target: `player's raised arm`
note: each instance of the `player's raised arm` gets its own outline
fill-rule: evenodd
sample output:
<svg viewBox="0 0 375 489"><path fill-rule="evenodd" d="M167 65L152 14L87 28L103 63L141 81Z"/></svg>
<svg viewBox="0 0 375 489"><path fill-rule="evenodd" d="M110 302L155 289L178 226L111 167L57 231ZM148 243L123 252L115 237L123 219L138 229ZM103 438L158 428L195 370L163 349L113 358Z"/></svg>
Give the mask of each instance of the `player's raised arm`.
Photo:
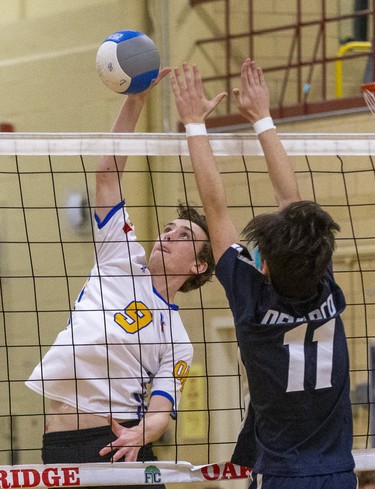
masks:
<svg viewBox="0 0 375 489"><path fill-rule="evenodd" d="M96 172L96 212L99 218L103 219L111 208L120 202L123 198L121 191L121 179L127 160L127 156L122 156L105 155L100 158ZM122 105L112 128L110 132L117 133L131 133L135 131L135 128L149 93L150 89L140 93L128 95ZM162 79L170 73L170 68L165 68L160 70L159 75L152 85L151 88L158 84Z"/></svg>
<svg viewBox="0 0 375 489"><path fill-rule="evenodd" d="M209 229L211 244L216 263L225 250L232 244L238 240L237 232L228 212L226 194L223 184L205 127L205 119L216 107L226 95L223 91L211 100L205 98L200 74L197 66L190 67L186 62L181 68L175 68L171 80L171 84L175 99L176 106L181 120L185 126L187 131L189 152L200 196L206 217Z"/></svg>
<svg viewBox="0 0 375 489"><path fill-rule="evenodd" d="M270 116L269 101L269 92L261 68L257 67L256 63L248 58L242 65L241 74L241 85L240 89L234 89L233 92L237 99L239 112L253 125L258 137L266 159L270 179L274 189L276 201L280 208L287 206L289 203L301 200L295 175L294 170L285 150L278 136Z"/></svg>

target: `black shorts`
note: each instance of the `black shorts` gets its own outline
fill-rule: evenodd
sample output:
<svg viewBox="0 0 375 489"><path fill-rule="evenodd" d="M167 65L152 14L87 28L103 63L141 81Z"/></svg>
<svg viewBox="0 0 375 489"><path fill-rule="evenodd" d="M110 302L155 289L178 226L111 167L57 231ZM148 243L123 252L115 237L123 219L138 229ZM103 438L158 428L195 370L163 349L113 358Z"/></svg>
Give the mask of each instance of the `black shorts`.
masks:
<svg viewBox="0 0 375 489"><path fill-rule="evenodd" d="M325 475L298 477L282 477L266 475L254 475L254 480L250 485L249 489L319 489L356 489L358 483L356 475L352 470L347 472L342 472Z"/></svg>
<svg viewBox="0 0 375 489"><path fill-rule="evenodd" d="M66 463L73 464L103 462L109 462L111 458L112 454L103 457L99 455L99 451L108 444L116 440L116 437L113 433L109 425L102 427L70 431L52 432L44 434L43 439L42 458L44 464L55 464ZM156 461L157 459L153 452L151 443L140 448L137 461ZM143 489L146 487L142 485L124 486L108 486L108 489ZM128 428L136 425L140 422L136 420L123 423L121 425ZM152 489L165 489L165 485L152 485ZM107 489L107 486L99 486L103 489ZM87 489L81 486L80 489ZM95 487L91 485L89 489Z"/></svg>

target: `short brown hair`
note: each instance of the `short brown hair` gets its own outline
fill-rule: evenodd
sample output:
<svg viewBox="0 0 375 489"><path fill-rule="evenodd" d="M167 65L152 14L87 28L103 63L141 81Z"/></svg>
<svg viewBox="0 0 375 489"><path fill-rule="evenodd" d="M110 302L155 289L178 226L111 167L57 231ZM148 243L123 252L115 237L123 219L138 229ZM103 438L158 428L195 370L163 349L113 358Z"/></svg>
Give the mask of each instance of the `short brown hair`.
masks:
<svg viewBox="0 0 375 489"><path fill-rule="evenodd" d="M179 219L186 219L199 226L204 231L208 238L208 240L204 242L202 248L197 255L197 261L201 263L207 263L207 269L202 273L193 275L188 278L178 291L183 292L187 292L199 288L212 278L215 267L215 263L212 251L207 222L205 216L199 213L197 209L191 205L179 203L177 209L177 214Z"/></svg>

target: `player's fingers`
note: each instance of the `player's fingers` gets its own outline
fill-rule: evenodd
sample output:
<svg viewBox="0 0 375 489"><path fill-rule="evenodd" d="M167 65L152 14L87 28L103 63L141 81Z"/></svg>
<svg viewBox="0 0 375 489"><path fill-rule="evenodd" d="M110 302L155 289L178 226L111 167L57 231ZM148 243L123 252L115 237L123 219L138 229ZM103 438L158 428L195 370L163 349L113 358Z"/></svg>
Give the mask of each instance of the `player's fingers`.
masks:
<svg viewBox="0 0 375 489"><path fill-rule="evenodd" d="M102 456L103 456L107 455L115 450L115 448L112 444L108 444L108 445L104 447L99 451L99 455Z"/></svg>
<svg viewBox="0 0 375 489"><path fill-rule="evenodd" d="M240 90L238 88L234 88L232 91L233 95L237 98L235 99L238 99L240 94Z"/></svg>
<svg viewBox="0 0 375 489"><path fill-rule="evenodd" d="M151 89L158 85L160 81L164 78L171 72L171 68L167 67L165 67L158 72L158 76L153 80L149 88L144 92L148 92L150 88Z"/></svg>
<svg viewBox="0 0 375 489"><path fill-rule="evenodd" d="M200 71L197 65L193 65L192 70L193 68L193 72L194 82L195 88L198 93L203 93L203 88L202 79L200 73Z"/></svg>
<svg viewBox="0 0 375 489"><path fill-rule="evenodd" d="M170 67L164 67L159 71L157 79L156 79L158 82L170 74L172 70Z"/></svg>
<svg viewBox="0 0 375 489"><path fill-rule="evenodd" d="M263 70L259 67L257 68L258 72L258 75L261 86L266 86Z"/></svg>
<svg viewBox="0 0 375 489"><path fill-rule="evenodd" d="M213 108L216 108L227 95L227 93L226 92L222 92L215 96L211 101L212 105L213 103Z"/></svg>
<svg viewBox="0 0 375 489"><path fill-rule="evenodd" d="M186 86L189 92L190 91L191 91L193 87L194 84L189 65L187 63L183 63L183 67L185 79Z"/></svg>
<svg viewBox="0 0 375 489"><path fill-rule="evenodd" d="M122 426L115 420L111 417L111 428L113 433L118 437L119 437L126 428Z"/></svg>
<svg viewBox="0 0 375 489"><path fill-rule="evenodd" d="M138 454L140 447L134 446L116 446L113 444L111 444L101 450L99 453L102 456L112 453L111 461L114 462L118 461L125 458L125 461L137 461Z"/></svg>
<svg viewBox="0 0 375 489"><path fill-rule="evenodd" d="M123 447L118 450L113 456L111 460L111 461L115 462L123 458L126 460L124 461L130 462L137 461L138 454L139 450L139 447Z"/></svg>
<svg viewBox="0 0 375 489"><path fill-rule="evenodd" d="M165 67L158 72L158 75L152 83L152 87L156 86L157 84L171 72L171 68L167 67Z"/></svg>
<svg viewBox="0 0 375 489"><path fill-rule="evenodd" d="M170 82L172 90L175 95L178 95L179 91L178 85L176 79L174 75L173 74L170 78Z"/></svg>
<svg viewBox="0 0 375 489"><path fill-rule="evenodd" d="M247 74L250 86L254 86L255 85L259 82L258 77L258 75L256 69L256 65L254 61L252 59L248 65L248 67Z"/></svg>
<svg viewBox="0 0 375 489"><path fill-rule="evenodd" d="M176 88L181 92L184 88L183 82L181 78L181 76L180 69L177 67L175 67L173 71L174 71L174 76L176 83Z"/></svg>
<svg viewBox="0 0 375 489"><path fill-rule="evenodd" d="M250 62L250 60L248 57L243 64L241 68L241 84L242 86L245 90L249 88L249 81L248 74Z"/></svg>
<svg viewBox="0 0 375 489"><path fill-rule="evenodd" d="M130 462L135 461L137 461L138 455L140 448L141 447L132 447L130 451L128 452L126 456L126 460Z"/></svg>
<svg viewBox="0 0 375 489"><path fill-rule="evenodd" d="M119 460L124 457L126 461L129 461L127 455L127 450L123 447L117 447L117 449L113 455L111 459L112 462L115 462Z"/></svg>
<svg viewBox="0 0 375 489"><path fill-rule="evenodd" d="M99 452L101 456L117 451L127 448L124 444L124 442L121 442L119 438L117 438L117 439L109 443L104 447ZM115 431L116 427L112 427L112 430ZM123 428L122 428L119 424L120 428L125 429Z"/></svg>

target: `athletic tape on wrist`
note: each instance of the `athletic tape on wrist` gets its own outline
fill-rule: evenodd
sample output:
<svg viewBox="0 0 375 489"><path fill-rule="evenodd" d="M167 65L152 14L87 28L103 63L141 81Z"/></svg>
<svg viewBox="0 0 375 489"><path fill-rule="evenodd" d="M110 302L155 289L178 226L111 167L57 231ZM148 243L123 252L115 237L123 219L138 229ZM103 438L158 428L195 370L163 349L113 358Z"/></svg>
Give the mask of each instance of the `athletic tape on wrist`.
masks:
<svg viewBox="0 0 375 489"><path fill-rule="evenodd" d="M186 135L187 137L198 136L202 136L207 135L207 131L206 126L204 123L189 123L185 125Z"/></svg>
<svg viewBox="0 0 375 489"><path fill-rule="evenodd" d="M253 124L253 128L256 134L258 135L270 129L276 129L276 127L273 122L273 119L270 117L266 117L264 118L259 120Z"/></svg>

